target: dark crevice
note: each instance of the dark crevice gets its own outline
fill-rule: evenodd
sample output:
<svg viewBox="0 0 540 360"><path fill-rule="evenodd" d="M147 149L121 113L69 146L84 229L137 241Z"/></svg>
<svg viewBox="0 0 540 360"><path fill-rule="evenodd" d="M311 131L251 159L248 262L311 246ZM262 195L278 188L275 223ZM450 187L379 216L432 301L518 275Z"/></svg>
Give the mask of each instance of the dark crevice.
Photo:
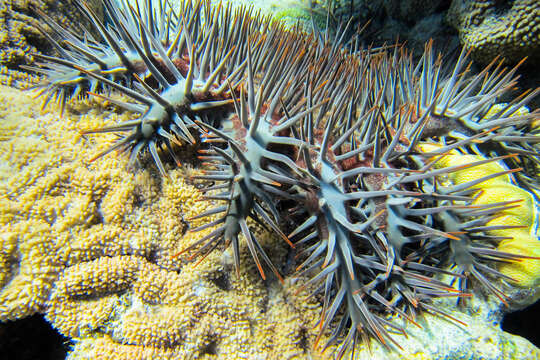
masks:
<svg viewBox="0 0 540 360"><path fill-rule="evenodd" d="M307 334L307 330L304 328L300 328L299 335L300 339L299 342L299 347L303 350L304 354L307 354L309 350L308 338Z"/></svg>
<svg viewBox="0 0 540 360"><path fill-rule="evenodd" d="M53 328L44 318L42 315L37 314L24 319L11 322L0 323L0 358L5 359L30 360L64 360L70 347L70 342Z"/></svg>
<svg viewBox="0 0 540 360"><path fill-rule="evenodd" d="M136 186L135 189L135 191L133 193L134 200L133 201L133 205L136 209L137 208L143 207L146 201L146 199L144 195L140 186Z"/></svg>
<svg viewBox="0 0 540 360"><path fill-rule="evenodd" d="M231 285L229 277L229 274L221 271L216 272L210 276L209 280L213 283L220 289L224 291L228 291L231 289Z"/></svg>
<svg viewBox="0 0 540 360"><path fill-rule="evenodd" d="M201 355L217 355L217 346L218 344L216 340L214 339L200 350Z"/></svg>
<svg viewBox="0 0 540 360"><path fill-rule="evenodd" d="M513 1L505 0L495 0L494 3L494 10L496 15L501 17L506 15L513 5Z"/></svg>
<svg viewBox="0 0 540 360"><path fill-rule="evenodd" d="M153 248L154 249L151 249L146 257L146 258L149 263L154 263L155 265L158 261L158 254L157 249Z"/></svg>
<svg viewBox="0 0 540 360"><path fill-rule="evenodd" d="M501 326L503 330L512 334L520 336L528 340L536 346L540 347L540 333L538 323L538 319L540 319L540 300L534 304L522 310L521 310L506 314L503 319Z"/></svg>
<svg viewBox="0 0 540 360"><path fill-rule="evenodd" d="M96 211L94 212L94 216L95 215L90 224L91 226L94 225L104 224L106 223L105 219L101 210L102 202L103 199L104 198L100 197L96 199L92 199L95 201L96 208L95 206Z"/></svg>

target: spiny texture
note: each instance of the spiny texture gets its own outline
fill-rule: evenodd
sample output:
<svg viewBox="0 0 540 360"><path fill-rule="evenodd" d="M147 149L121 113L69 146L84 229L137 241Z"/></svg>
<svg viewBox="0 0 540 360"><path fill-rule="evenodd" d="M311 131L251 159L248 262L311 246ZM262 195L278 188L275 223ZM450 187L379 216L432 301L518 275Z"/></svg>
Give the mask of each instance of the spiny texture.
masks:
<svg viewBox="0 0 540 360"><path fill-rule="evenodd" d="M197 233L187 232L182 217L194 217L210 206L193 184L187 183L181 170L169 171L169 181L144 171L135 175L127 169L127 158L105 157L93 164L86 161L91 155L109 146L115 140L114 136L101 136L92 141L81 137L77 127L99 127L110 121L125 121L128 114L119 115L96 102L84 102L73 105L73 110L84 115L67 114L61 119L57 111L40 116L39 104L27 93L0 86L0 155L0 206L0 322L19 320L36 313L43 314L53 327L75 343L68 358L75 359L93 358L134 360L148 357L173 359L198 358L234 358L242 353L246 358L302 358L305 351L311 351L302 342L311 343L316 335L307 331L315 325L319 309L318 302L291 296L299 286L288 280L285 287L274 285L270 288L261 280L246 248L239 249L244 268L239 278L232 275L233 264L232 255L225 259L216 251L199 265L172 258L175 254L209 233L211 229ZM271 258L276 263L286 262L286 244L278 249L272 236L262 229L255 229L258 239L265 248L273 247ZM202 221L194 221L193 226L202 225Z"/></svg>
<svg viewBox="0 0 540 360"><path fill-rule="evenodd" d="M514 254L500 249L509 231L522 225L489 223L516 205L513 201L478 202L481 187L496 177L510 177L532 193L538 190L538 112L520 111L540 90L527 91L502 107L492 108L501 96L509 94L516 84L515 71L494 62L477 75L469 75L466 51L450 66L434 56L430 42L417 65L403 48L375 52L344 46L339 32L334 40L314 29L314 34L286 30L280 25L246 10L219 6L212 8L208 2L182 2L176 10L163 2L144 1L135 8L103 0L110 23L103 25L86 5L77 2L79 9L94 25L101 39L82 37L41 16L56 30L52 40L59 53L57 57L43 57L35 70L48 76L41 89L46 103L55 98L64 107L67 100L90 88L90 92L114 90L132 99L123 102L102 94L94 94L136 114L129 120L83 133L121 133L115 144L97 155L94 160L116 149L128 152L131 167L147 153L165 180L170 172L166 161L169 157L179 166L182 162L177 149L198 147L206 169L190 178L200 185L204 198L220 204L186 219L198 222L190 232L206 232L198 241L183 248L171 261L189 252L189 259L203 258L231 245L236 272L241 275L241 248L246 245L263 280L266 266L283 282L281 272L252 224L257 224L273 232L298 251L295 259L300 276L310 278L301 288L322 301L319 339L331 334L323 348L337 345L336 359L350 351L353 358L357 343L374 339L388 350L402 350L397 334L405 334L405 326L391 320L395 316L417 327L419 313L431 313L460 322L432 302L438 298L457 297L459 303L472 295L472 282L505 303L509 300L499 281L518 282L495 267L497 262L539 261L535 254ZM455 150L479 156L471 161L438 165L437 159ZM464 170L471 171L464 181L447 181ZM485 171L484 164L493 167L502 162L503 168ZM436 149L422 150L425 143L437 144ZM121 287L135 281L131 275ZM537 278L538 272L524 276ZM529 232L537 231L531 222Z"/></svg>
<svg viewBox="0 0 540 360"><path fill-rule="evenodd" d="M496 217L491 218L486 224L493 228L488 233L504 238L498 245L498 250L519 254L540 256L540 243L536 235L535 228L538 215L538 211L532 194L513 184L509 175L493 177L473 187L482 191L475 198L472 204L486 205L492 203L505 202L516 204L501 210ZM529 274L537 272L540 262L533 259L524 259L519 262L504 263L500 265L501 273L519 281L521 286L535 288L539 279ZM446 180L454 184L461 184L484 175L503 173L505 169L498 163L489 163L480 166L461 170L449 175ZM442 157L434 164L436 168L452 165L465 164L484 159L478 156L460 153L454 149L449 154ZM437 149L437 145L429 144L422 144L422 150Z"/></svg>
<svg viewBox="0 0 540 360"><path fill-rule="evenodd" d="M0 203L1 230L0 243L2 286L2 322L15 313L13 303L27 308L26 294L38 295L47 301L31 312L17 313L20 319L36 311L46 316L54 327L69 337L74 334L68 359L110 359L179 358L224 359L237 357L279 359L326 359L333 347L323 354L311 347L318 333L316 326L322 305L317 298L305 299L297 293L305 278L286 277L283 286L276 281L262 281L246 246L240 246L241 267L240 278L234 274L232 251L210 253L198 266L195 262L179 262L171 256L212 231L208 229L199 233L183 232L182 216L194 216L212 205L200 199L201 194L184 180L180 169L169 171L170 181L162 181L150 171L142 172L133 177L126 168L127 159L123 157L104 157L91 164L86 161L91 154L106 148L115 140L113 136L100 136L93 139L80 139L76 127L101 126L110 121L124 121L111 110L93 102L73 103L73 110L84 116L69 112L60 120L57 110L45 115L39 115L39 104L30 95L10 88L2 87L0 93L0 117L4 119L0 141L2 160L7 166L0 169L2 184L0 194L9 194L26 204L21 208L3 198ZM408 339L398 338L408 353L388 353L376 348L371 355L364 344L357 345L358 353L369 358L390 360L408 358L443 359L447 353L469 356L472 350L488 359L534 356L539 350L524 339L505 333L493 324L492 310L487 321L477 309L485 309L484 299L479 298L470 305L477 310L473 313L458 312L452 302L437 304L467 323L467 327L455 326L444 319L428 315L424 316L432 332L444 335L433 338L426 336L425 328L408 327ZM41 233L68 239L59 250L42 252L39 238L17 223L29 223L31 228L40 223L64 224L66 230L59 234L48 227ZM254 228L255 234L275 264L286 263L288 244ZM103 214L103 223L90 217L73 225L83 208L76 206L79 194L87 194L89 207ZM69 219L43 210L54 207L63 194L72 208ZM168 328L170 323L188 324L179 332ZM62 161L66 176L58 176L58 164L50 159ZM64 261L52 270L49 264L58 262L58 253ZM178 333L183 337L171 347L158 347L177 340ZM194 220L192 226L202 225L206 219ZM59 153L70 154L70 159L59 157ZM45 244L52 242L50 237L45 237ZM25 214L24 218L12 214Z"/></svg>
<svg viewBox="0 0 540 360"><path fill-rule="evenodd" d="M12 86L19 88L27 88L39 81L38 77L24 72L20 66L33 61L32 53L39 51L46 51L51 47L47 40L47 35L40 31L40 23L32 9L39 9L48 13L65 27L76 27L78 23L86 21L74 9L71 1L35 0L5 0L0 3L0 84ZM98 10L100 5L98 1L89 2L94 9Z"/></svg>
<svg viewBox="0 0 540 360"><path fill-rule="evenodd" d="M449 22L459 31L461 43L468 49L472 50L472 55L477 61L486 64L499 56L505 58L508 63L516 63L526 56L531 57L530 62L537 64L540 62L540 4L535 0L504 1L486 0L453 0L447 16Z"/></svg>

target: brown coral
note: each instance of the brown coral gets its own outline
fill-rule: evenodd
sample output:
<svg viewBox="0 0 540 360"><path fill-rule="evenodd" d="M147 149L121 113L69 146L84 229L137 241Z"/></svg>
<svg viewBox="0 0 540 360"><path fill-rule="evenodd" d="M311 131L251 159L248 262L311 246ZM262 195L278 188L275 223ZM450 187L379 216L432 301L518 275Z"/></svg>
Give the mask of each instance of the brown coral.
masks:
<svg viewBox="0 0 540 360"><path fill-rule="evenodd" d="M540 62L540 2L533 0L500 1L492 0L454 0L448 12L447 20L459 31L461 43L471 50L473 58L482 63L490 63L498 54L510 63L516 63L528 55L531 62Z"/></svg>

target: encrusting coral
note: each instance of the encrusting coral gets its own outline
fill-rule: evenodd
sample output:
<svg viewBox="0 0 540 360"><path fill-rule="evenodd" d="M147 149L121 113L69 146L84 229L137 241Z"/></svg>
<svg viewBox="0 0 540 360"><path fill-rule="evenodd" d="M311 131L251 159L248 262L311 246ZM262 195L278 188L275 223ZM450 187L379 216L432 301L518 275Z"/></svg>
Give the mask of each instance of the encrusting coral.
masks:
<svg viewBox="0 0 540 360"><path fill-rule="evenodd" d="M485 64L491 62L495 57L500 56L510 63L516 63L525 57L530 57L530 62L538 64L540 60L540 3L536 0L499 1L493 0L453 0L447 16L448 21L459 31L461 42L465 48L470 49L475 60Z"/></svg>
<svg viewBox="0 0 540 360"><path fill-rule="evenodd" d="M134 174L126 169L126 159L109 157L90 163L86 162L95 152L110 145L115 136L100 137L95 145L80 135L79 126L92 127L122 116L99 106L93 109L85 103L78 104L60 121L57 112L40 115L39 104L28 94L2 86L0 112L2 169L0 187L0 256L0 321L20 319L37 312L42 313L63 334L78 341L70 358L101 358L120 359L155 358L182 359L192 356L231 358L243 353L248 357L278 358L280 353L289 358L303 357L302 336L314 338L315 334L303 334L317 322L319 308L316 301L303 302L301 298L288 299L287 293L295 292L295 285L284 291L274 283L269 288L259 279L255 268L248 269L240 278L230 277L231 257L214 254L201 264L185 263L180 272L174 254L208 232L187 233L182 217L192 217L208 206L195 186L187 184L181 170L173 170L167 180L146 172ZM275 239L268 235L262 237L263 245L275 247ZM271 253L284 261L285 247ZM242 257L248 256L247 249L242 249ZM270 299L269 291L278 295Z"/></svg>
<svg viewBox="0 0 540 360"><path fill-rule="evenodd" d="M56 103L69 112L62 121L51 121L53 114L33 120L39 127L24 127L29 121L7 121L6 147L31 138L36 145L11 160L22 175L7 181L5 214L6 240L5 281L6 317L41 311L54 326L81 346L96 338L104 348L116 342L123 357L170 357L207 356L286 357L317 356L307 344L331 351L338 360L372 345L387 357L418 353L406 333L416 333L421 343L434 341L409 329L451 325L428 319L441 316L458 329L464 325L456 305L484 292L484 314L512 300L506 282L535 285L538 267L515 278L496 264L540 260L534 253L510 253L497 249L508 241L518 243L510 229L535 228L533 195L538 193L538 112L516 112L535 97L540 89L525 92L493 111L501 95L509 95L516 83L515 71L494 63L476 75L469 75L466 50L449 69L434 55L431 41L416 65L404 48L361 50L314 28L312 34L288 29L245 8L211 7L209 1L182 2L175 11L167 2L144 1L135 6L103 0L108 21L105 25L83 1L74 2L99 37L80 36L39 12L53 32L49 39L58 52L55 56L35 55L41 62L25 67L48 77L38 86L44 105ZM484 200L478 184L503 186L499 191L516 191L510 180L531 191L528 198L521 196L526 215L511 223L492 223L519 206L494 191L496 202ZM472 343L457 329L452 352L464 351ZM20 307L27 312L10 311L18 306L13 288L26 286ZM21 228L42 242L36 245L19 233ZM480 314L467 320L474 327L487 319ZM39 253L26 257L17 252L26 247ZM127 153L129 159L108 155L115 150ZM203 163L192 168L195 149ZM72 103L82 95L84 102Z"/></svg>
<svg viewBox="0 0 540 360"><path fill-rule="evenodd" d="M37 83L41 78L22 70L19 66L33 62L33 54L39 52L48 52L50 48L46 36L39 30L39 26L45 27L36 16L34 9L38 9L47 13L59 23L74 28L86 24L85 20L74 10L73 1L35 0L2 0L0 4L0 84L21 88L27 88ZM103 14L99 1L89 1L89 5L99 14Z"/></svg>
<svg viewBox="0 0 540 360"><path fill-rule="evenodd" d="M295 295L302 283L290 277L282 287L275 280L266 285L260 278L254 265L243 269L240 276L232 275L232 256L227 252L222 256L214 253L198 265L186 262L179 273L170 257L202 235L186 233L180 218L192 216L207 206L196 189L186 184L180 169L170 172L171 179L160 179L147 171L136 174L127 171L123 157L107 157L90 164L85 160L101 148L106 148L114 137L100 137L91 142L79 136L79 126L96 125L119 116L99 105L91 109L87 103L74 104L60 122L56 112L40 115L39 104L28 94L2 86L0 90L1 148L2 159L0 213L1 227L0 316L2 321L19 319L36 312L43 313L56 329L75 341L69 359L117 359L254 358L284 359L325 358L330 350L324 353L311 349L318 332L315 328L321 310L319 301ZM508 338L501 343L506 355L520 348L515 356L536 350L522 340ZM284 261L286 246L277 251L278 238L261 237L264 247L274 246L273 261ZM424 353L425 343L411 342L408 358L433 358L434 354ZM433 327L439 320L446 330L459 329L450 323L425 315ZM372 353L373 358L400 358L404 354L386 354L379 349ZM494 330L481 327L479 331L498 339L501 334L489 335ZM242 249L243 264L250 264L248 250ZM481 353L492 351L472 344ZM472 319L466 318L470 326L475 323ZM410 337L414 342L424 337Z"/></svg>

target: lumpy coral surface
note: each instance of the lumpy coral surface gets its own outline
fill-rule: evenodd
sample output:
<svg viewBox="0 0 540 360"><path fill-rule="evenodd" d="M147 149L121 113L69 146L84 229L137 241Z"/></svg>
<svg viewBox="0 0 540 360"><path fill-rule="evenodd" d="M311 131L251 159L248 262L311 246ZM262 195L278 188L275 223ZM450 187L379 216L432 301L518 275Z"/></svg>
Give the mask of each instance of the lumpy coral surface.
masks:
<svg viewBox="0 0 540 360"><path fill-rule="evenodd" d="M18 66L32 63L33 54L40 52L48 52L50 47L44 34L38 28L48 28L43 22L37 19L36 9L45 12L60 24L76 30L86 22L75 12L72 0L59 1L49 0L1 0L0 5L0 84L22 88L26 88L36 83L40 79L36 75L25 72ZM100 2L96 1L87 2L96 13L102 14Z"/></svg>
<svg viewBox="0 0 540 360"><path fill-rule="evenodd" d="M301 358L316 334L310 330L318 318L318 303L289 295L296 290L291 280L283 287L275 280L262 282L255 268L245 267L239 277L232 275L232 255L215 253L199 264L174 255L208 232L190 234L184 220L201 212L210 205L200 200L200 192L186 180L193 171L187 168L171 171L169 179L162 179L156 174L126 168L127 161L124 156L110 156L89 162L91 158L114 141L114 137L83 138L79 130L102 126L130 116L117 114L98 104L80 104L61 119L58 112L42 114L30 94L3 87L0 104L1 131L0 218L0 321L17 320L38 312L43 314L59 332L77 341L70 358L100 358L123 359L208 357L235 358L242 354L247 358ZM271 254L282 263L287 250L270 236L262 235L264 245L275 247Z"/></svg>
<svg viewBox="0 0 540 360"><path fill-rule="evenodd" d="M511 63L516 63L525 57L530 57L529 61L538 64L540 59L540 3L536 0L518 0L514 1L498 0L454 0L448 14L448 21L459 31L462 44L467 48L471 49L473 57L483 63L489 63L497 56L501 56Z"/></svg>
<svg viewBox="0 0 540 360"><path fill-rule="evenodd" d="M322 303L316 298L307 299L298 291L301 281L289 275L282 286L275 278L262 281L245 248L241 249L243 267L239 275L234 273L232 255L229 251L212 253L200 263L176 254L213 229L191 234L187 220L210 206L188 179L199 171L187 165L169 172L170 178L162 178L151 170L127 168L127 157L122 154L89 160L116 140L113 135L82 136L79 131L129 119L129 113L118 113L101 102L81 102L71 106L62 118L57 110L42 114L38 103L30 94L2 86L0 95L0 321L14 321L36 313L42 313L53 327L74 342L69 359L166 359L209 358L219 359L244 358L286 359L327 358L334 349L313 348ZM417 319L422 328L408 326L409 338L399 337L404 353L387 353L375 344L370 355L365 344L357 345L357 351L375 359L408 358L415 359L456 358L473 350L481 355L519 357L528 354L538 354L538 350L525 340L505 333L488 321L490 307L474 304L475 312L447 310L469 326L426 315ZM287 245L260 230L259 238L275 263L287 265L290 254ZM454 310L454 306L441 302L439 306ZM442 328L449 337L438 336ZM190 221L193 227L201 225L198 221ZM282 265L284 274L293 272Z"/></svg>

